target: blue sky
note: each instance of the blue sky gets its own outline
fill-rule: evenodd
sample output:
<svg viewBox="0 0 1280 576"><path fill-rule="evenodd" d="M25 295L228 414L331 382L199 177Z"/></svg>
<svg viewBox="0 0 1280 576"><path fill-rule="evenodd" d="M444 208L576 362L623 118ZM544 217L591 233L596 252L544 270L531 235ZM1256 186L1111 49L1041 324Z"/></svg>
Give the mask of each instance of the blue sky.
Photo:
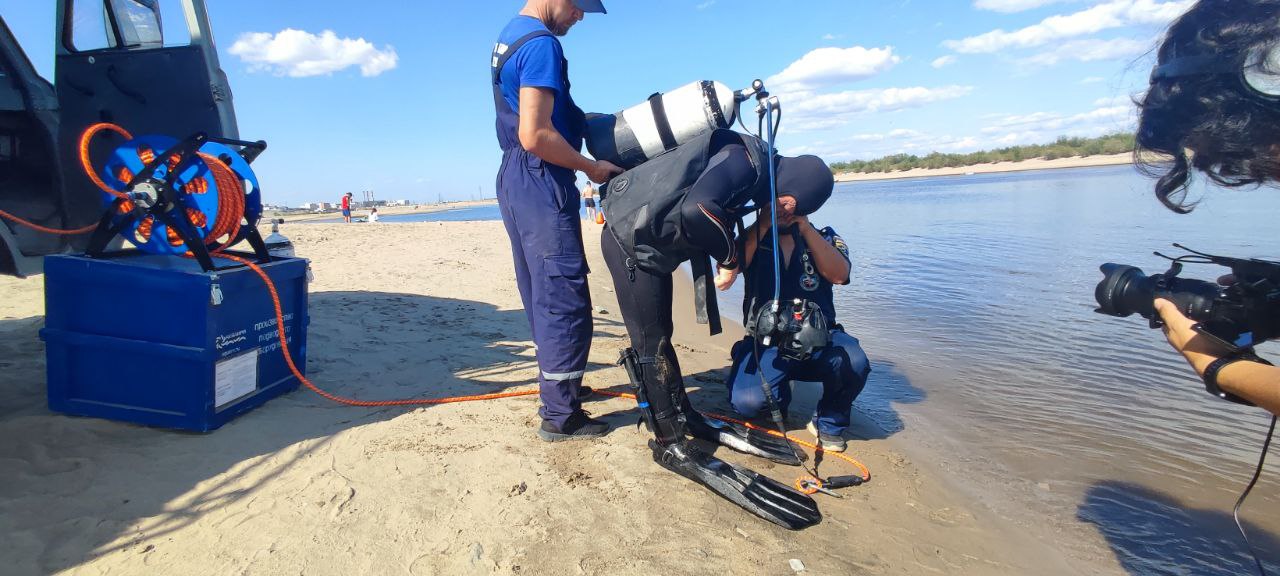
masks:
<svg viewBox="0 0 1280 576"><path fill-rule="evenodd" d="M643 100L649 94L705 78L744 88L754 78L765 78L783 102L785 117L778 145L785 154L814 153L831 162L896 153L961 152L1013 144L1049 142L1060 135L1095 135L1132 128L1134 116L1128 98L1145 87L1151 51L1163 27L1191 4L1190 0L934 0L781 2L765 0L605 0L609 15L589 15L563 39L577 102L589 111L614 112ZM390 2L211 0L209 8L221 60L233 88L242 138L268 140L270 148L255 164L268 202L296 205L308 201L332 201L346 191L373 190L378 198L422 201L492 197L499 153L493 133L493 104L488 82L488 57L498 32L524 3L516 0ZM53 77L53 1L6 0L2 14L42 74Z"/></svg>

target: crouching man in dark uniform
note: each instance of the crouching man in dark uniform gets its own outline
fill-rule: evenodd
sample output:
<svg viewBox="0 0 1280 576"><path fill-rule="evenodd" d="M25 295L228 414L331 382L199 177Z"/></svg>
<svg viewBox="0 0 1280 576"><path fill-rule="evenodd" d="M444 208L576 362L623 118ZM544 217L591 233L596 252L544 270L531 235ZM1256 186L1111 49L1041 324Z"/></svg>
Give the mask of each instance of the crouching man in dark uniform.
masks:
<svg viewBox="0 0 1280 576"><path fill-rule="evenodd" d="M747 419L768 411L761 376L768 382L774 400L785 414L791 400L790 380L822 382L824 392L808 427L825 451L842 452L847 447L843 435L850 422L850 414L854 400L864 387L871 366L857 339L846 333L836 320L833 298L833 284L848 284L851 266L845 242L829 227L819 230L809 222L807 214L816 209L817 205L798 205L795 196L780 196L778 204L779 247L781 252L781 301L806 300L817 305L831 328L831 343L803 360L784 359L775 345L758 345L750 335L732 348L733 365L728 382L733 407ZM769 216L763 215L745 234L744 262L745 278L744 319L756 318L775 292L773 241ZM734 272L721 269L716 285L725 288L732 283ZM787 190L780 181L779 190Z"/></svg>
<svg viewBox="0 0 1280 576"><path fill-rule="evenodd" d="M497 116L497 137L504 153L495 188L501 212L512 247L518 286L537 350L542 424L538 433L546 441L599 437L607 432L607 424L590 418L580 408L579 393L593 331L590 296L586 276L588 271L582 242L575 171L583 171L594 182L602 182L622 170L608 162L591 160L580 154L585 130L585 115L572 99L566 61L557 36L562 36L588 12L605 13L601 0L529 0L521 11L502 31L492 53L491 78Z"/></svg>

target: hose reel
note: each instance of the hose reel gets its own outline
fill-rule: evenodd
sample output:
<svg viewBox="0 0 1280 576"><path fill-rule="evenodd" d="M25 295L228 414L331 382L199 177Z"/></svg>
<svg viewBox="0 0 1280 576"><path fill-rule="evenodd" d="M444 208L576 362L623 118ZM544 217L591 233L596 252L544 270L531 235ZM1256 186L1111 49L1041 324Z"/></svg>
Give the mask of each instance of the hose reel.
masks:
<svg viewBox="0 0 1280 576"><path fill-rule="evenodd" d="M118 235L142 252L195 258L207 272L216 269L211 257L247 239L259 261L269 261L270 257L256 226L262 214L262 193L250 164L266 147L265 142L250 142L210 137L201 132L182 140L162 135L133 136L121 127L110 124L97 124L86 130L80 141L81 162L90 179L103 191L104 213L85 253L94 257L108 256L107 246ZM104 131L113 132L128 140L118 146L97 166L88 158L92 138Z"/></svg>

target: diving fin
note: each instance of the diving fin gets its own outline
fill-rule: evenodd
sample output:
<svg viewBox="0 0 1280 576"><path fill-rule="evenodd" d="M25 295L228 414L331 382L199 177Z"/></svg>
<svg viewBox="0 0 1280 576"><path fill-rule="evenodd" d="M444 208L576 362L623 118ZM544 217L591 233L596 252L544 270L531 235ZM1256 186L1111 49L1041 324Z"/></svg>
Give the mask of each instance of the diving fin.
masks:
<svg viewBox="0 0 1280 576"><path fill-rule="evenodd" d="M790 530L799 530L816 525L821 522L822 516L815 501L809 496L801 493L786 485L748 469L736 466L704 453L686 441L679 442L663 447L652 440L649 443L655 462L667 469L701 484L717 494L759 517Z"/></svg>
<svg viewBox="0 0 1280 576"><path fill-rule="evenodd" d="M689 419L689 429L691 436L723 446L742 453L767 459L784 465L797 466L801 465L801 461L797 453L786 439L762 431L700 415Z"/></svg>

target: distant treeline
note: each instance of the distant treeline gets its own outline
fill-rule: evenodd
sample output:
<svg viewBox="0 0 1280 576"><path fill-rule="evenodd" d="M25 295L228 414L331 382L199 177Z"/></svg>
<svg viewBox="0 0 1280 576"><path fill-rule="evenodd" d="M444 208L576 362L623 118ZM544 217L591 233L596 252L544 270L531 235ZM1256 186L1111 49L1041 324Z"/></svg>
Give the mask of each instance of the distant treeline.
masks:
<svg viewBox="0 0 1280 576"><path fill-rule="evenodd" d="M1071 157L1115 154L1132 152L1135 146L1134 135L1130 133L1117 133L1096 138L1060 137L1055 143L1040 145L1024 145L966 154L948 154L933 152L923 157L910 154L896 154L873 160L865 161L858 160L830 164L835 173L849 172L868 173L899 171L918 168L931 169L969 166L979 164L1002 162L1014 162L1037 158L1054 159Z"/></svg>

